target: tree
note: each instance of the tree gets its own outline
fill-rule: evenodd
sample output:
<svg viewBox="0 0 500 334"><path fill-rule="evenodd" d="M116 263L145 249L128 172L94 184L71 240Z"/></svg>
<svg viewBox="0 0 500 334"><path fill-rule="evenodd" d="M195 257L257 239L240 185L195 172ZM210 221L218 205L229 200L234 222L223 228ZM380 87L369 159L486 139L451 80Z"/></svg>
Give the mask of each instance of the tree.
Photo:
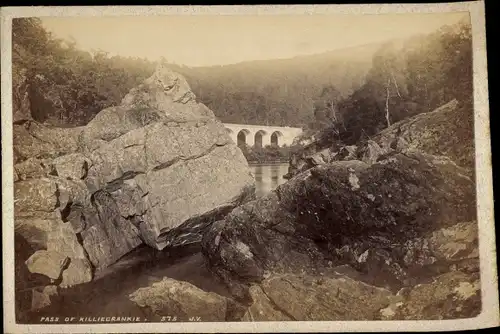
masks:
<svg viewBox="0 0 500 334"><path fill-rule="evenodd" d="M338 131L338 127L343 126L343 121L339 112L338 105L341 99L341 94L334 86L328 85L323 88L318 98L314 101L313 110L315 122L316 123L312 126L320 130L329 127L333 127Z"/></svg>

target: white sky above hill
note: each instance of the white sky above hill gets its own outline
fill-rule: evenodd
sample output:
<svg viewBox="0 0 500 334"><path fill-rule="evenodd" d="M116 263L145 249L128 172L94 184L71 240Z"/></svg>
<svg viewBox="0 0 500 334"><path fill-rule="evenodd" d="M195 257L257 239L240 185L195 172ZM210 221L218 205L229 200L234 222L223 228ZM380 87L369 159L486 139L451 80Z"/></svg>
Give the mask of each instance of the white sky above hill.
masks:
<svg viewBox="0 0 500 334"><path fill-rule="evenodd" d="M220 65L252 60L259 60L294 57L300 55L314 54L332 50L402 38L421 33L428 33L446 24L451 24L467 17L468 13L438 13L434 14L404 14L358 15L339 14L327 15L268 15L264 16L250 15L199 15L195 16L181 15L158 16L82 17L42 17L43 25L57 37L66 39L74 38L79 48L89 51L100 50L123 56L141 57L156 60L163 56L169 61L190 66L203 66Z"/></svg>

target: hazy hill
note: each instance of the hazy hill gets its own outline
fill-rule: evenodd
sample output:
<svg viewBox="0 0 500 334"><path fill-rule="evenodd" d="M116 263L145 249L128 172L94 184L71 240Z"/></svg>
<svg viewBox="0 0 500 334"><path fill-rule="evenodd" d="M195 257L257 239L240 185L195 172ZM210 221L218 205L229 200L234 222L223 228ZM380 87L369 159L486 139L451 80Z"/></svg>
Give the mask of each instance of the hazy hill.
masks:
<svg viewBox="0 0 500 334"><path fill-rule="evenodd" d="M472 96L470 24L466 22L450 27L445 27L433 33L388 43L367 45L288 59L250 61L222 66L202 67L170 66L176 71L185 76L198 99L212 109L223 122L301 126L316 130L329 128L340 137L355 142L362 134L371 135L390 124L419 112L429 111L453 98L459 99ZM118 105L127 92L153 73L156 63L144 59L115 56L111 57L104 52L93 54L78 49L74 43L56 39L45 30L40 20L35 18L13 19L13 102L15 119L23 120L27 114L39 121L61 126L74 126L87 124L99 111L109 106Z"/></svg>
<svg viewBox="0 0 500 334"><path fill-rule="evenodd" d="M290 125L300 126L305 125L313 120L313 102L325 86L333 86L337 88L342 96L346 97L362 85L371 66L373 54L380 48L380 44L369 45L332 51L314 55L302 56L289 59L263 60L220 66L190 68L186 67L175 67L176 70L185 75L193 90L200 100L212 109L220 119L226 122L257 124Z"/></svg>

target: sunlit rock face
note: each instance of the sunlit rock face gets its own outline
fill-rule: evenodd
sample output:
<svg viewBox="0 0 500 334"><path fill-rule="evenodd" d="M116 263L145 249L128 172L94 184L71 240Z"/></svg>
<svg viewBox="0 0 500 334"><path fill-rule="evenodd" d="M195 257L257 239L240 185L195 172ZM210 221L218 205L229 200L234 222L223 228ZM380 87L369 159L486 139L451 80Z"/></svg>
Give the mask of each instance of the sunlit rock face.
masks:
<svg viewBox="0 0 500 334"><path fill-rule="evenodd" d="M202 231L214 221L222 219L230 210L254 196L254 181L244 156L228 136L223 125L205 105L198 103L185 79L165 67L159 66L153 75L127 94L120 105L102 110L87 126L72 128L48 127L31 120L14 124L15 195L16 233L33 248L25 257L30 268L38 268L37 263L52 263L54 268L49 275L58 284L69 286L90 281L95 270L103 269L143 243L158 249L200 241Z"/></svg>

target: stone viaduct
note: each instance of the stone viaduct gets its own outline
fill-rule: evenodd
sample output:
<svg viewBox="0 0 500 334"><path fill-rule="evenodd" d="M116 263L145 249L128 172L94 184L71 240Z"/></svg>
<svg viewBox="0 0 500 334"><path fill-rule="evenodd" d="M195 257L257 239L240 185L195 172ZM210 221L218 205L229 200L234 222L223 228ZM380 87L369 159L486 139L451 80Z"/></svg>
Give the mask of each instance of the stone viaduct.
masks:
<svg viewBox="0 0 500 334"><path fill-rule="evenodd" d="M246 144L251 147L264 147L268 145L275 145L281 147L285 145L290 146L292 143L295 137L302 133L302 128L271 126L257 125L235 124L224 123L226 129L235 143L239 146Z"/></svg>

